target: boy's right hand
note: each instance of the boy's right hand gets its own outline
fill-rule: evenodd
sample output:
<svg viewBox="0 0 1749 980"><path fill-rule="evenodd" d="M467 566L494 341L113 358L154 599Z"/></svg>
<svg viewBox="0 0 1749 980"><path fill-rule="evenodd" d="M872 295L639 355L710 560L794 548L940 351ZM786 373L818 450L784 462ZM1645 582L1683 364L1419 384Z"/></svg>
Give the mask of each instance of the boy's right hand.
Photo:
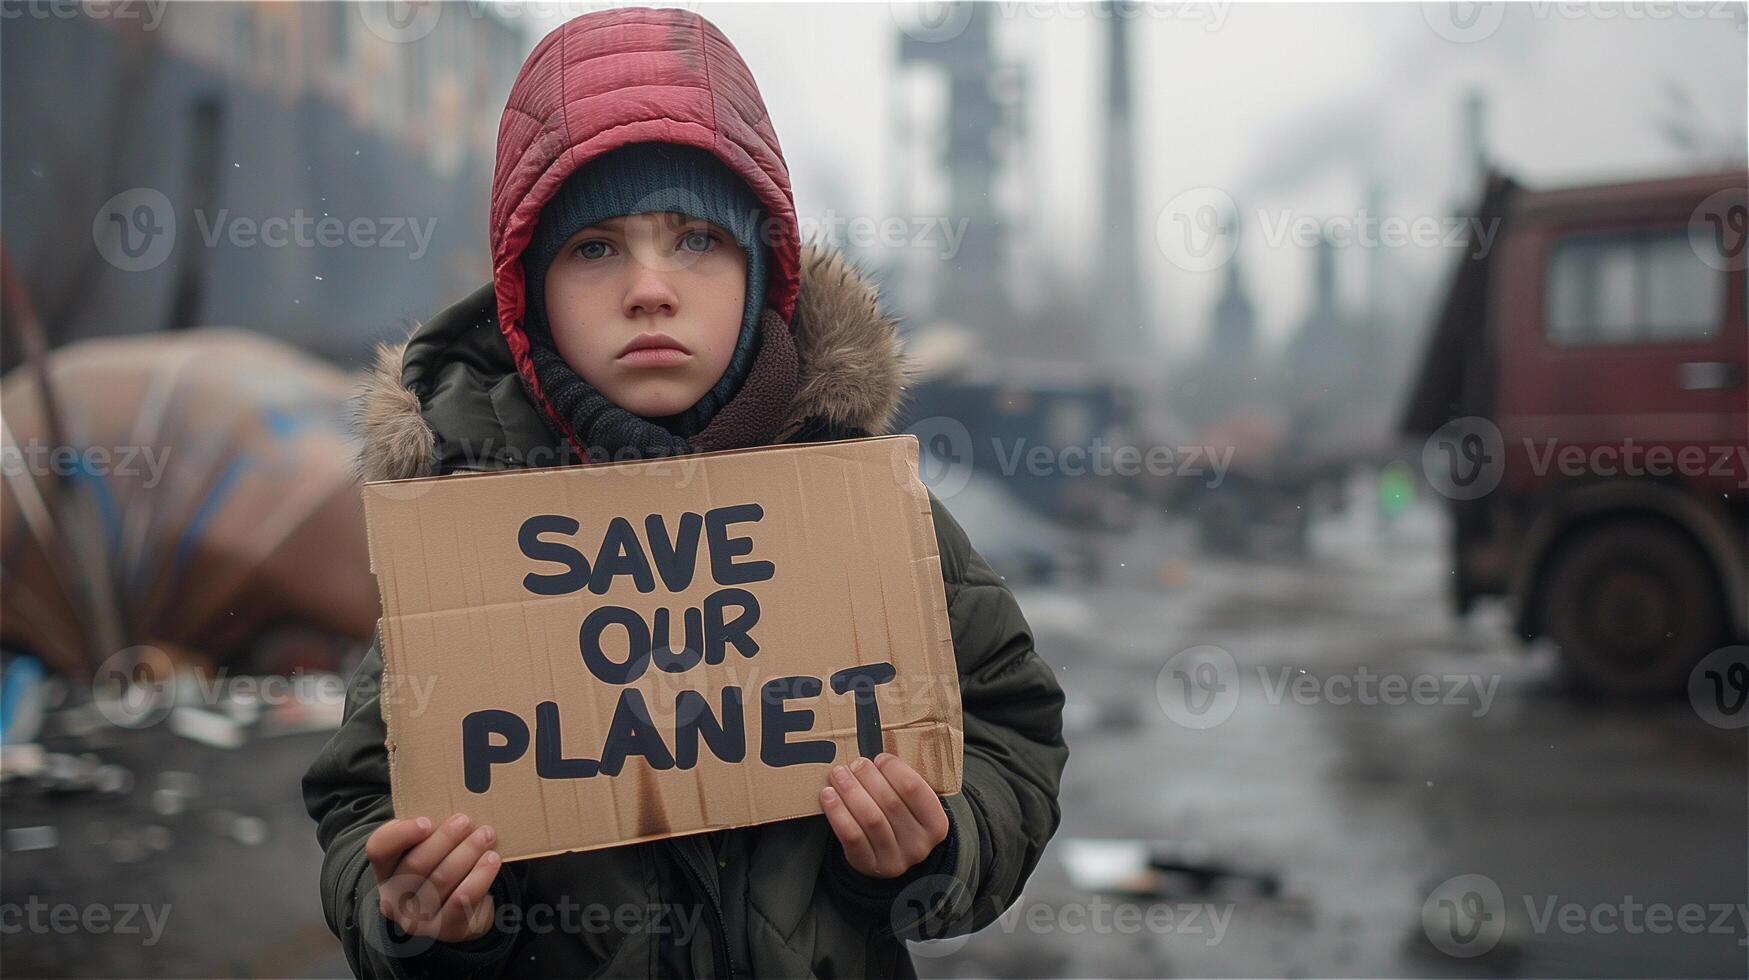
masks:
<svg viewBox="0 0 1749 980"><path fill-rule="evenodd" d="M377 878L380 912L409 935L426 936L442 942L461 942L481 937L491 928L495 913L490 888L501 866L501 856L491 849L497 838L491 826L475 826L470 817L457 813L437 826L428 818L390 820L369 836L364 848Z"/></svg>

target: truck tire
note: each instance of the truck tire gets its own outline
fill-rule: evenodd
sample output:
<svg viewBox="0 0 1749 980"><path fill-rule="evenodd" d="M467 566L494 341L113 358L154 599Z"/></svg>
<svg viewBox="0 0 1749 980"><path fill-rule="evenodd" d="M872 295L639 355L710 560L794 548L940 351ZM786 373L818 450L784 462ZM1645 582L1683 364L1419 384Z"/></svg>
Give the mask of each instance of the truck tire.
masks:
<svg viewBox="0 0 1749 980"><path fill-rule="evenodd" d="M1552 561L1543 595L1542 618L1572 679L1587 690L1613 695L1654 696L1683 691L1694 664L1724 640L1724 613L1714 569L1698 548L1678 530L1655 521L1623 519L1595 526L1561 548Z"/></svg>

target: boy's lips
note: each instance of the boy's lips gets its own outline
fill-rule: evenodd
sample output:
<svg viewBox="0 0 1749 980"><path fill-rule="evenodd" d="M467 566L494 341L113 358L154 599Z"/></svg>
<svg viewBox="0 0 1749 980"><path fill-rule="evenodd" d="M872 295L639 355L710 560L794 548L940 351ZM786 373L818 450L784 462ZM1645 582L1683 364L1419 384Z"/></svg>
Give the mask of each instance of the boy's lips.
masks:
<svg viewBox="0 0 1749 980"><path fill-rule="evenodd" d="M691 353L677 341L665 334L657 333L645 333L633 338L619 354L618 360L631 366L666 366L679 364L691 358Z"/></svg>

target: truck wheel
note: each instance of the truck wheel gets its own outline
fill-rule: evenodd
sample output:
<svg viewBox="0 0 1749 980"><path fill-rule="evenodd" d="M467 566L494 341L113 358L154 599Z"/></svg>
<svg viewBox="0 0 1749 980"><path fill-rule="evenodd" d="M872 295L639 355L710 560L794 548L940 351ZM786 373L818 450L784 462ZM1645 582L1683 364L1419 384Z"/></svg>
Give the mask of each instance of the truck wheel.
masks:
<svg viewBox="0 0 1749 980"><path fill-rule="evenodd" d="M1563 548L1554 559L1544 592L1543 620L1574 680L1592 691L1620 695L1660 695L1683 690L1693 665L1722 641L1724 614L1712 567L1703 554L1681 533L1652 521L1622 521L1596 527Z"/></svg>

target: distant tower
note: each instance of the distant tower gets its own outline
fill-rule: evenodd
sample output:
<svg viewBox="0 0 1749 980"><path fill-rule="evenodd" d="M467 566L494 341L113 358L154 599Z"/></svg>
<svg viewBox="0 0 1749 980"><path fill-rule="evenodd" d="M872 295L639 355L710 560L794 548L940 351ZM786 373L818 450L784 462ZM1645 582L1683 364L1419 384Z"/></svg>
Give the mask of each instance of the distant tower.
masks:
<svg viewBox="0 0 1749 980"><path fill-rule="evenodd" d="M1107 2L1106 33L1107 64L1106 109L1107 126L1105 143L1101 226L1097 229L1101 242L1098 297L1101 331L1099 347L1093 355L1111 365L1133 365L1138 355L1151 354L1154 340L1142 308L1138 256L1142 253L1137 241L1131 87L1126 30L1129 1Z"/></svg>
<svg viewBox="0 0 1749 980"><path fill-rule="evenodd" d="M1250 362L1255 350L1255 308L1243 280L1241 263L1236 255L1227 264L1225 285L1213 311L1208 342L1208 356L1210 360L1234 364Z"/></svg>
<svg viewBox="0 0 1749 980"><path fill-rule="evenodd" d="M1226 264L1226 276L1222 292L1212 311L1205 351L1205 361L1215 364L1248 365L1255 352L1255 307L1243 278L1242 263L1236 247L1236 240L1239 233L1239 216L1236 212L1222 217L1218 231L1222 237L1235 239L1235 250Z"/></svg>
<svg viewBox="0 0 1749 980"><path fill-rule="evenodd" d="M1315 249L1315 262L1313 284L1314 292L1313 309L1320 313L1333 313L1336 307L1336 270L1335 261L1336 253L1334 244L1326 237L1320 239Z"/></svg>
<svg viewBox="0 0 1749 980"><path fill-rule="evenodd" d="M1289 364L1295 371L1310 372L1320 377L1328 373L1325 369L1344 356L1342 346L1345 340L1342 319L1338 306L1336 286L1336 247L1327 237L1321 239L1315 248L1311 300L1290 345Z"/></svg>
<svg viewBox="0 0 1749 980"><path fill-rule="evenodd" d="M947 109L939 125L946 138L944 158L933 162L948 182L947 215L968 222L957 254L936 279L934 314L972 327L991 340L1000 340L1014 322L1009 292L1001 278L1006 256L1006 230L995 192L1002 147L1009 141L1008 112L990 83L999 68L992 49L991 6L977 3L951 4L943 14L949 24L964 16L964 26L942 38L901 33L898 57L901 69L918 65L932 66L947 75ZM899 119L900 139L931 139L930 135L907 119Z"/></svg>
<svg viewBox="0 0 1749 980"><path fill-rule="evenodd" d="M1366 249L1366 288L1364 316L1369 326L1382 326L1384 318L1385 264L1386 249L1376 245ZM1365 206L1369 218L1376 223L1382 221L1385 204L1385 194L1383 181L1373 176L1366 185Z"/></svg>
<svg viewBox="0 0 1749 980"><path fill-rule="evenodd" d="M1461 139L1465 166L1469 169L1463 193L1470 194L1479 192L1490 162L1490 152L1487 144L1488 102L1486 94L1480 88L1470 88L1465 93L1462 105L1463 118Z"/></svg>

